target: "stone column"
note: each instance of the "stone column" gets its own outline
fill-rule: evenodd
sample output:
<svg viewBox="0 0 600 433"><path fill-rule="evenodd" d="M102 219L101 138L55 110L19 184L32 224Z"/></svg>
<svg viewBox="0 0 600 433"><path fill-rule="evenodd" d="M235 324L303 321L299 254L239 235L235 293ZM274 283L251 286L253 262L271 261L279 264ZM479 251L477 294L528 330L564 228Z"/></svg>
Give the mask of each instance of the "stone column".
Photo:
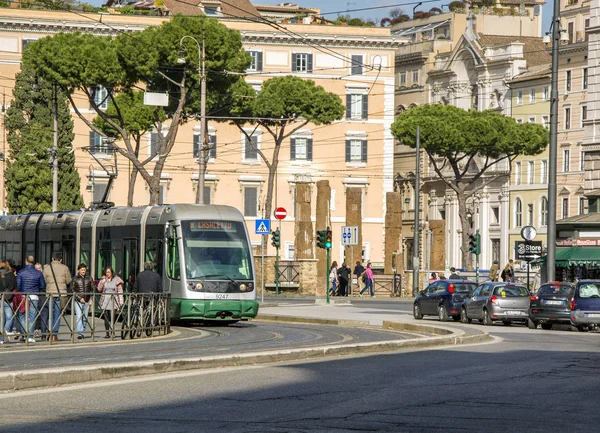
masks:
<svg viewBox="0 0 600 433"><path fill-rule="evenodd" d="M445 252L446 250L446 224L444 220L429 220L429 227L432 233L432 239L430 257L430 267L432 271L444 270L446 262Z"/></svg>
<svg viewBox="0 0 600 433"><path fill-rule="evenodd" d="M294 252L295 260L308 259L313 259L314 255L313 252L314 236L313 225L311 219L311 188L309 183L296 183L295 225L295 250Z"/></svg>
<svg viewBox="0 0 600 433"><path fill-rule="evenodd" d="M386 197L385 236L384 270L385 274L392 274L392 259L394 250L398 253L397 260L397 273L401 273L401 250L400 241L402 228L401 197L400 193L396 192L387 192Z"/></svg>
<svg viewBox="0 0 600 433"><path fill-rule="evenodd" d="M362 195L363 189L355 187L346 187L346 226L358 226L359 237L358 241L358 245L354 246L353 251L353 257L351 254L352 249L349 246L345 247L345 251L346 263L350 266L358 261L362 261Z"/></svg>
<svg viewBox="0 0 600 433"><path fill-rule="evenodd" d="M500 267L504 266L512 256L509 241L510 216L509 189L508 185L504 185L501 187L500 200L500 227L501 231L500 242Z"/></svg>
<svg viewBox="0 0 600 433"><path fill-rule="evenodd" d="M331 193L331 188L328 180L317 181L316 227L313 236L315 236L317 230L324 230L331 225L330 207ZM325 296L328 285L327 281L328 275L328 270L326 264L326 250L320 248L316 248L317 269L318 283L316 292L317 296Z"/></svg>
<svg viewBox="0 0 600 433"><path fill-rule="evenodd" d="M440 217L437 203L437 199L436 190L432 188L429 192L429 200L428 213L427 215L429 220L436 220L440 219Z"/></svg>
<svg viewBox="0 0 600 433"><path fill-rule="evenodd" d="M489 230L489 222L491 221L490 214L490 195L488 192L486 187L481 195L479 203L479 225L481 250L480 259L480 267L488 270L491 265L491 246Z"/></svg>

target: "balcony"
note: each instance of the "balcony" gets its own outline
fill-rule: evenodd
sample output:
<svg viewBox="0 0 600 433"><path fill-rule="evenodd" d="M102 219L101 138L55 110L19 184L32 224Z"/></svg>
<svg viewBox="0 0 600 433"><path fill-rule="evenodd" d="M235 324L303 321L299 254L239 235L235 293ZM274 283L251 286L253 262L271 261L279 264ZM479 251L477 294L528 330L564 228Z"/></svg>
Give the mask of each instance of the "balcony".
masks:
<svg viewBox="0 0 600 433"><path fill-rule="evenodd" d="M405 56L413 54L428 54L434 52L447 52L452 50L452 42L449 40L444 40L438 39L407 44L400 47L396 52L397 57Z"/></svg>

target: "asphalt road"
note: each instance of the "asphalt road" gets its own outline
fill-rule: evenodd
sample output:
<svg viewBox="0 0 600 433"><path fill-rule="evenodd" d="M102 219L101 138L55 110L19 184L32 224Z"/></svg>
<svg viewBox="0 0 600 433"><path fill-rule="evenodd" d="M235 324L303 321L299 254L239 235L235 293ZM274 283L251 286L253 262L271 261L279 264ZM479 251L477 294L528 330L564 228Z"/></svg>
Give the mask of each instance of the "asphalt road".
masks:
<svg viewBox="0 0 600 433"><path fill-rule="evenodd" d="M267 366L176 374L0 395L0 431L5 432L145 432L187 433L193 431L236 432L348 432L366 431L389 432L598 432L600 423L600 414L597 409L600 392L600 363L600 334L557 331L530 330L522 326L506 327L499 325L485 328L497 338L497 342L480 345Z"/></svg>
<svg viewBox="0 0 600 433"><path fill-rule="evenodd" d="M316 347L337 344L389 341L410 338L419 338L423 335L405 332L394 332L382 330L371 326L342 327L333 325L292 324L263 322L258 320L250 322L240 322L234 325L213 327L190 326L184 327L173 327L173 335L138 340L106 342L102 339L94 343L90 341L71 343L66 342L51 346L46 343L38 343L34 346L26 347L22 344L11 344L0 347L0 372L18 370L67 366L109 364L170 358L199 357L209 355L221 355L293 348Z"/></svg>

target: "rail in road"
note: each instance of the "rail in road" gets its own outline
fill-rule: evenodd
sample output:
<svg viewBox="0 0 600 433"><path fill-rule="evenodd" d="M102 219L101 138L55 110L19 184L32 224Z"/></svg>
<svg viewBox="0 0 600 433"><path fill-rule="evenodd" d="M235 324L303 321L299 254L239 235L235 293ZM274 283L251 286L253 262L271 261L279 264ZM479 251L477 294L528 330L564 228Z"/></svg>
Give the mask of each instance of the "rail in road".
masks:
<svg viewBox="0 0 600 433"><path fill-rule="evenodd" d="M428 335L417 332L397 332L369 326L346 326L281 323L264 323L260 321L251 321L223 327L201 327L195 326L173 327L172 335L145 340L119 341L92 344L88 343L27 347L5 347L0 350L0 372L70 366L85 366L97 363L114 363L193 357L247 353L262 351L370 342L382 342L396 340L421 338Z"/></svg>

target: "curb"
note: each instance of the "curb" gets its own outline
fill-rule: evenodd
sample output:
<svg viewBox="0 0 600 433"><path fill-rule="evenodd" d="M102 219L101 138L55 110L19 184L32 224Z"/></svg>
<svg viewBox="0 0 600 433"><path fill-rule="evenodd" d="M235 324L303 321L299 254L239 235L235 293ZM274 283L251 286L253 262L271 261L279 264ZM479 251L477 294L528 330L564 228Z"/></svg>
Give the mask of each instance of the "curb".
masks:
<svg viewBox="0 0 600 433"><path fill-rule="evenodd" d="M310 318L290 316L280 315L260 315L260 313L254 321L282 322L293 323L318 324L325 325L369 325L369 321L359 320L348 320L328 319Z"/></svg>
<svg viewBox="0 0 600 433"><path fill-rule="evenodd" d="M194 370L247 366L342 356L391 352L404 350L487 342L494 339L483 331L475 335L465 336L462 330L454 332L447 329L394 322L385 322L383 327L387 329L406 330L425 332L435 331L444 335L419 339L398 340L318 347L261 352L249 354L224 356L211 356L199 358L188 358L169 360L145 361L126 364L111 364L99 367L70 367L58 369L44 369L32 371L22 371L0 374L0 391L14 391L37 388L43 388L117 379Z"/></svg>

